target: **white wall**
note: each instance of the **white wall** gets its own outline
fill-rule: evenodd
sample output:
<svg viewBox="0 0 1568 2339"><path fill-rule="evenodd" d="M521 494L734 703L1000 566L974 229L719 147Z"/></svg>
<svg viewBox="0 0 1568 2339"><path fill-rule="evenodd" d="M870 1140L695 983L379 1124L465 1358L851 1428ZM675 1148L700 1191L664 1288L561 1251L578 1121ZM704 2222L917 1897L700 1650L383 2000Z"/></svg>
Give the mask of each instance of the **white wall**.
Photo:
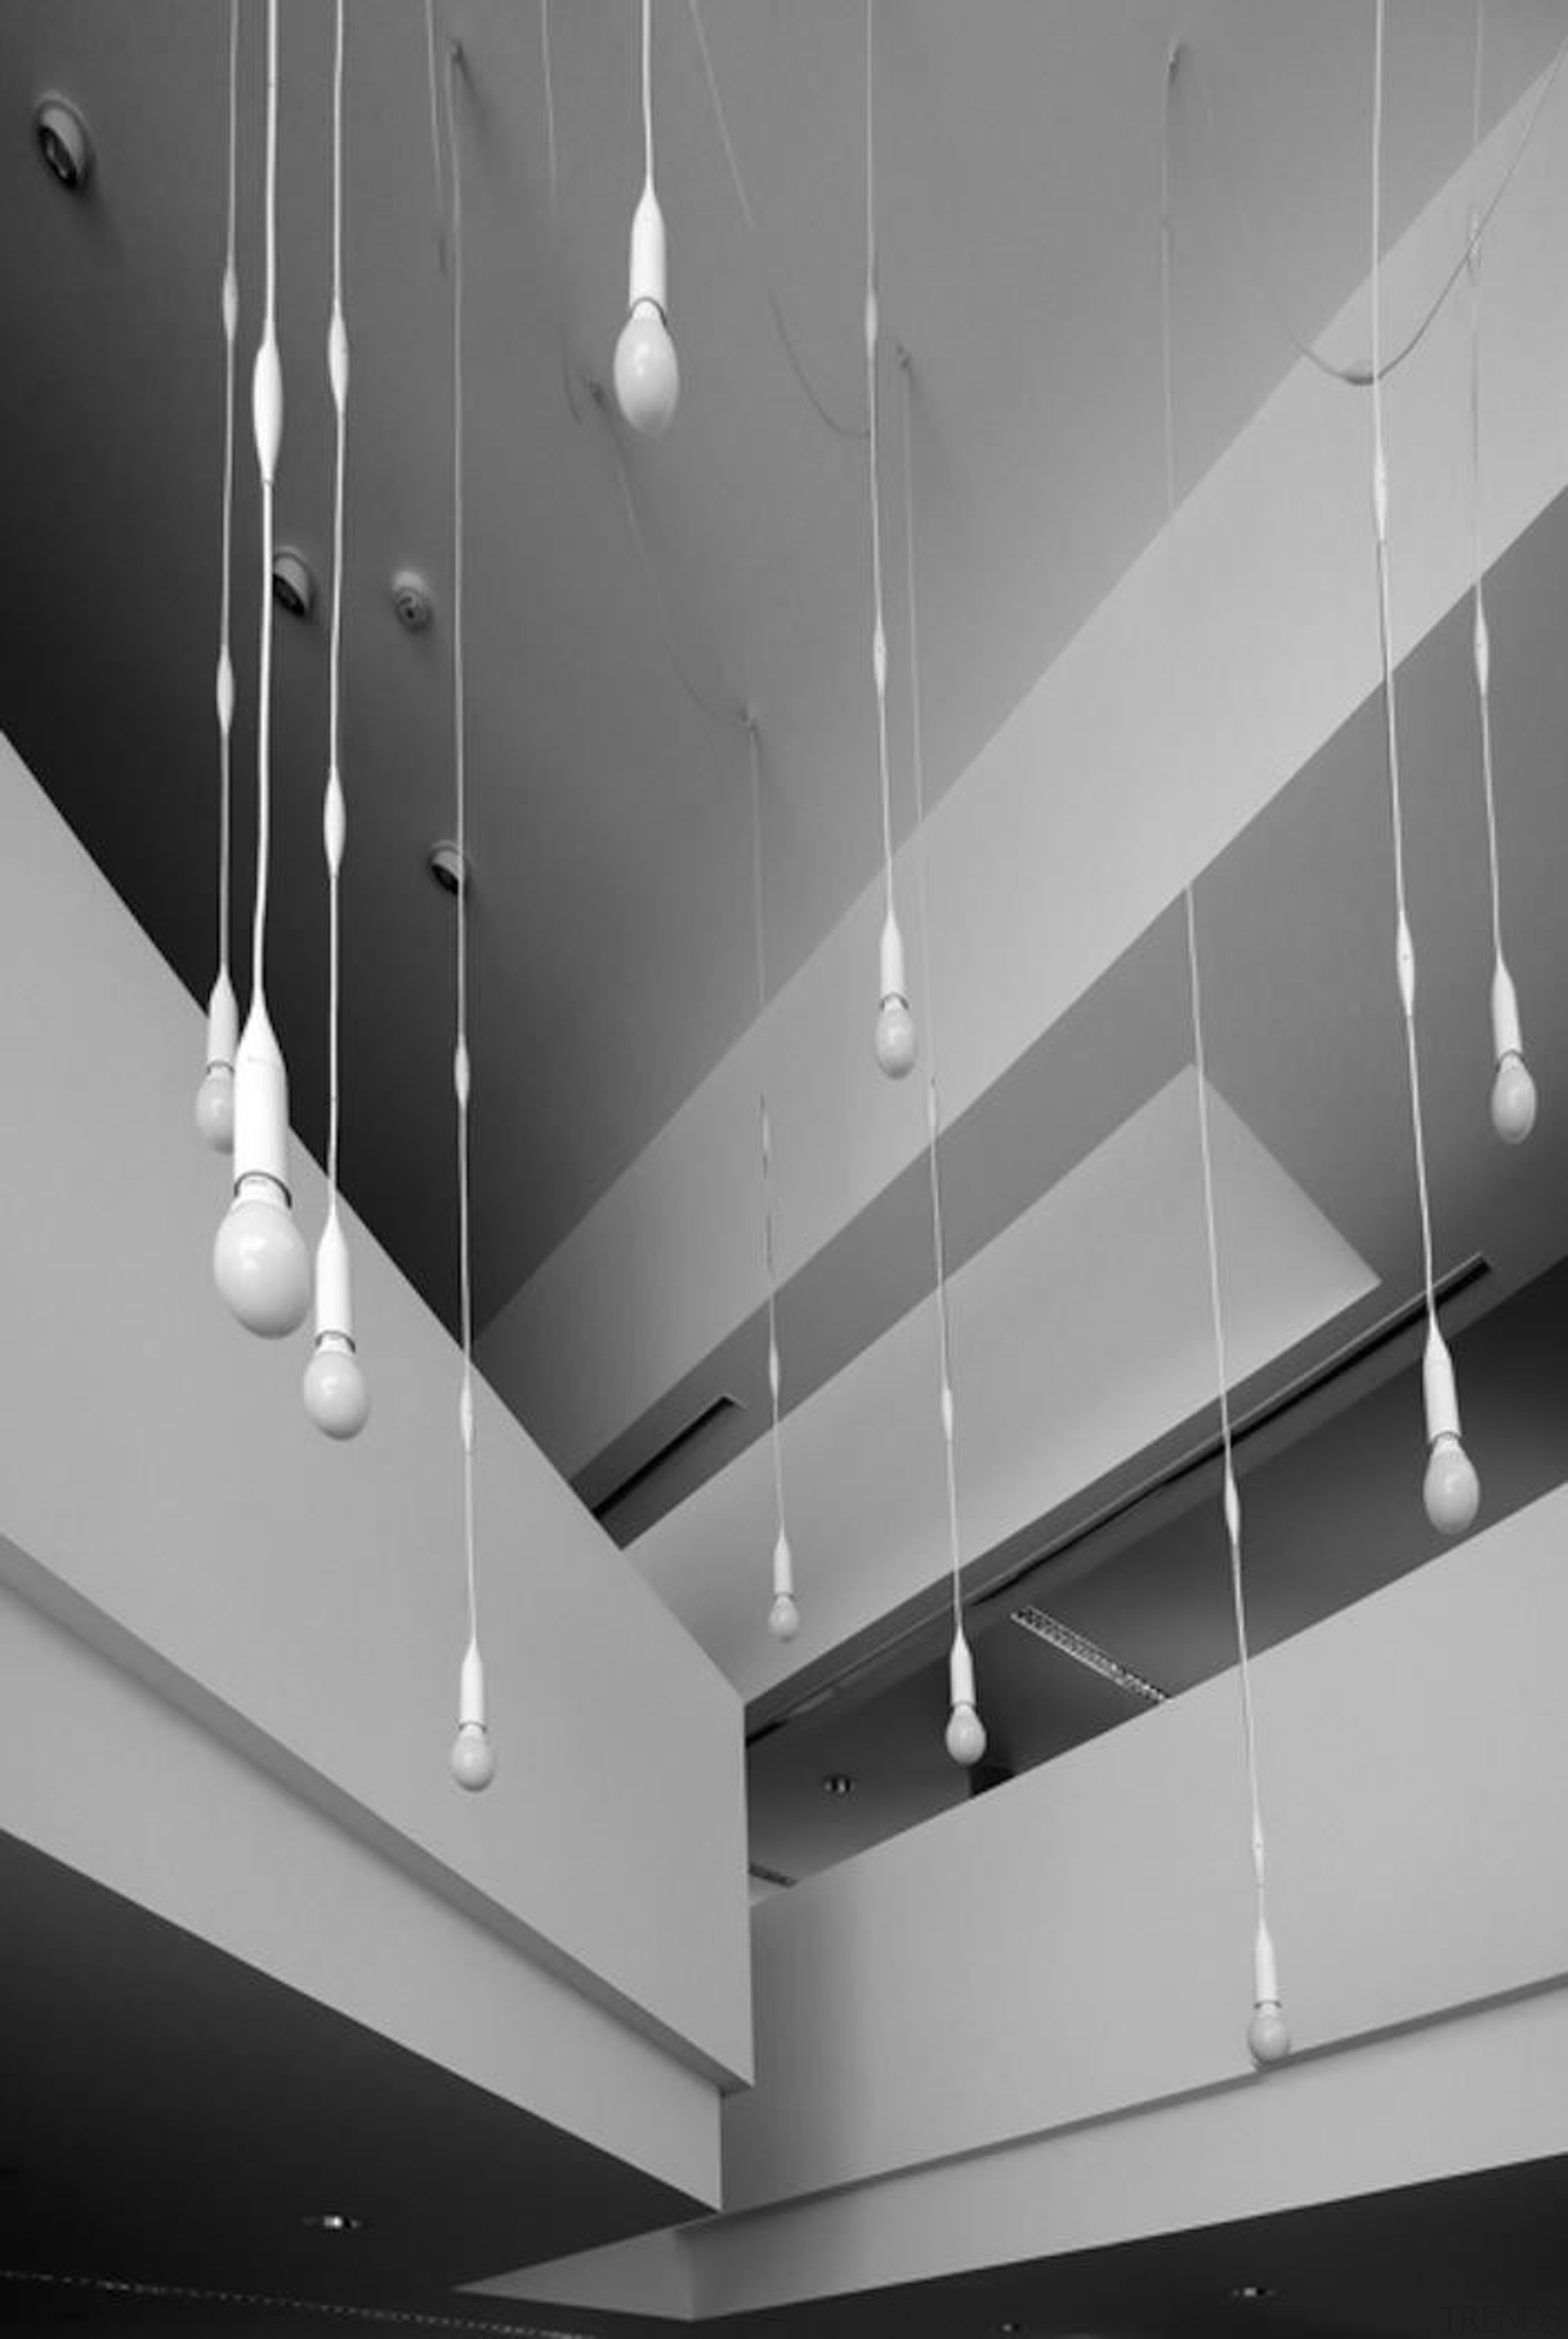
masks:
<svg viewBox="0 0 1568 2339"><path fill-rule="evenodd" d="M488 1797L465 1798L446 1773L465 1623L459 1526L456 1353L447 1335L362 1230L353 1226L360 1338L377 1408L361 1441L332 1446L306 1422L297 1393L309 1340L259 1344L234 1326L212 1288L210 1246L227 1193L227 1167L200 1147L190 1117L202 1046L200 1014L5 744L0 742L0 1059L8 1102L0 1241L0 1529L70 1605L73 1627L117 1657L128 1643L154 1653L209 1728L270 1747L303 1791L436 1887L491 1915L506 1935L707 2077L746 2074L750 2055L741 1717L735 1694L616 1551L488 1390L478 1401L479 1566L498 1779ZM297 1213L311 1241L321 1223L321 1179L295 1147Z"/></svg>
<svg viewBox="0 0 1568 2339"><path fill-rule="evenodd" d="M984 1797L758 1906L753 1914L758 2084L725 2108L725 2203L733 2211L849 2184L1215 2087L1245 2077L1251 1990L1251 1881L1235 1674L1222 1676ZM1568 1862L1558 1851L1560 1783L1568 1768L1562 1651L1568 1643L1568 1488L1560 1488L1448 1554L1263 1655L1255 1668L1274 1920L1290 2024L1301 2049L1318 2050L1568 1977Z"/></svg>

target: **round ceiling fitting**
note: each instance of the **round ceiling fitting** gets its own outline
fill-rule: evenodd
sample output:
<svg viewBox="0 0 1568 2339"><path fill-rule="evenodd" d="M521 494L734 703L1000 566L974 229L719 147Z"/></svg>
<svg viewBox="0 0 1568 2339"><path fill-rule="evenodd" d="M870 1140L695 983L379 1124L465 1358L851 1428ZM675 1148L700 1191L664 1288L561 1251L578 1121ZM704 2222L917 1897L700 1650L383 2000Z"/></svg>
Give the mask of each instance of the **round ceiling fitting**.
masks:
<svg viewBox="0 0 1568 2339"><path fill-rule="evenodd" d="M316 597L316 584L312 570L302 555L291 548L282 547L275 551L272 567L272 590L275 602L288 615L301 621L308 621L312 615Z"/></svg>
<svg viewBox="0 0 1568 2339"><path fill-rule="evenodd" d="M427 866L434 881L447 893L455 897L462 891L467 872L465 858L455 843L443 839L430 847Z"/></svg>
<svg viewBox="0 0 1568 2339"><path fill-rule="evenodd" d="M93 143L84 117L70 101L54 94L39 100L34 113L35 133L44 162L54 179L70 192L83 191L92 172L94 153Z"/></svg>
<svg viewBox="0 0 1568 2339"><path fill-rule="evenodd" d="M434 613L434 601L429 585L422 574L413 568L403 568L395 573L390 582L390 593L394 611L401 626L409 632L423 632L431 625Z"/></svg>

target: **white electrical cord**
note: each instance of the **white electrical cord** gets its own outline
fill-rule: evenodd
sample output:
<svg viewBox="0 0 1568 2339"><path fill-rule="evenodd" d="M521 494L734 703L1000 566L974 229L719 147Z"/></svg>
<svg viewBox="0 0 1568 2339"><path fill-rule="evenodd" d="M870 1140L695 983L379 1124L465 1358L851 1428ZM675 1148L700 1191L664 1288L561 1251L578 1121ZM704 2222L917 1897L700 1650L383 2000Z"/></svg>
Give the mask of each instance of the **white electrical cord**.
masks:
<svg viewBox="0 0 1568 2339"><path fill-rule="evenodd" d="M1490 1105L1494 1127L1505 1142L1517 1143L1528 1136L1534 1123L1537 1102L1534 1082L1524 1064L1517 994L1504 955L1490 686L1490 633L1486 610L1482 543L1481 315L1482 228L1478 186L1484 83L1485 0L1476 0L1472 103L1472 194L1468 239L1473 603L1473 656L1477 698L1494 962L1491 992L1491 1016L1496 1075Z"/></svg>
<svg viewBox="0 0 1568 2339"><path fill-rule="evenodd" d="M271 679L273 657L274 607L272 587L276 446L263 451L261 465L261 596L258 731L256 866L251 936L251 1013L263 1007L271 834ZM267 0L266 37L265 193L263 324L259 372L281 379L276 325L278 104L278 0Z"/></svg>
<svg viewBox="0 0 1568 2339"><path fill-rule="evenodd" d="M800 390L821 420L834 434L845 439L863 439L867 435L866 424L844 425L824 404L807 374L772 281L759 229L735 152L698 0L688 0L688 8L700 53L723 152L776 334Z"/></svg>
<svg viewBox="0 0 1568 2339"><path fill-rule="evenodd" d="M776 1252L773 1190L773 1139L765 1083L759 1082L759 1138L767 1327L767 1370L770 1401L770 1437L775 1524L769 1629L776 1640L787 1641L795 1637L800 1622L787 1527L782 1446L782 1364L778 1333ZM769 998L765 941L762 832L762 779L760 739L754 716L746 716L751 788L753 902L758 1035Z"/></svg>
<svg viewBox="0 0 1568 2339"><path fill-rule="evenodd" d="M1351 388L1367 389L1374 370L1385 380L1419 348L1465 271L1477 241L1505 196L1531 143L1543 111L1558 80L1568 52L1567 35L1553 55L1517 143L1491 201L1471 222L1464 248L1449 270L1414 329L1387 359L1370 367L1363 364L1338 365L1326 359L1295 329L1274 293L1274 271L1264 258L1238 193L1236 176L1206 73L1200 69L1197 76L1203 101L1208 132L1205 151L1216 160L1254 291L1297 356L1327 378Z"/></svg>
<svg viewBox="0 0 1568 2339"><path fill-rule="evenodd" d="M979 1714L973 1664L963 1627L962 1559L947 1264L939 1145L941 1120L936 1057L934 998L931 967L929 886L926 849L922 697L920 663L912 438L912 364L907 351L901 350L903 517L915 825L915 858L922 994L927 1012L926 1142L933 1259L933 1304L938 1337L939 1408L943 1446L952 1639L950 1655L949 1752L968 1765L980 1760L985 1750L985 1732Z"/></svg>
<svg viewBox="0 0 1568 2339"><path fill-rule="evenodd" d="M884 623L878 415L879 323L873 85L874 0L865 0L865 280L863 322L866 383L869 505L873 617L872 662L876 706L879 788L884 885L884 920L881 943L877 1060L889 1077L901 1077L912 1068L916 1051L914 1027L910 1013L902 942L896 915L891 775L887 716L888 650Z"/></svg>
<svg viewBox="0 0 1568 2339"><path fill-rule="evenodd" d="M459 871L456 900L456 1007L453 1075L456 1112L459 1226L459 1328L461 1367L459 1398L463 1539L468 1639L461 1676L459 1732L451 1763L460 1784L475 1789L487 1787L493 1773L480 1647L476 1545L470 1144L471 1062L468 1039L468 887L465 613L466 528L465 459L464 276L461 157L456 114L456 84L461 53L455 43L449 47L444 90L449 180L449 209L451 306L453 553L452 630L454 833Z"/></svg>
<svg viewBox="0 0 1568 2339"><path fill-rule="evenodd" d="M1183 893L1211 1334L1222 1448L1222 1506L1228 1546L1250 1821L1249 1839L1255 1895L1254 2012L1248 2036L1251 2051L1259 2063L1281 2060L1290 2050L1267 1908L1266 1847L1244 1576L1241 1509L1234 1466L1233 1436L1208 1104L1207 1061L1194 889L1189 880ZM1173 305L1172 110L1180 49L1173 45L1168 56L1164 98L1161 166L1160 262L1167 540L1177 508Z"/></svg>
<svg viewBox="0 0 1568 2339"><path fill-rule="evenodd" d="M327 1150L328 1217L338 1214L340 1102L340 874L346 828L346 810L340 775L340 699L349 349L342 299L342 138L344 48L344 0L335 0L332 102L331 292L328 354L335 421L331 590L329 646L329 766L323 809L323 840L329 883L329 1100Z"/></svg>
<svg viewBox="0 0 1568 2339"><path fill-rule="evenodd" d="M216 674L216 700L220 741L220 791L218 923L219 982L231 985L232 739L234 708L234 678L232 654L232 558L238 285L236 262L236 182L239 0L231 0L229 15L226 239L221 306L225 351L220 645Z"/></svg>

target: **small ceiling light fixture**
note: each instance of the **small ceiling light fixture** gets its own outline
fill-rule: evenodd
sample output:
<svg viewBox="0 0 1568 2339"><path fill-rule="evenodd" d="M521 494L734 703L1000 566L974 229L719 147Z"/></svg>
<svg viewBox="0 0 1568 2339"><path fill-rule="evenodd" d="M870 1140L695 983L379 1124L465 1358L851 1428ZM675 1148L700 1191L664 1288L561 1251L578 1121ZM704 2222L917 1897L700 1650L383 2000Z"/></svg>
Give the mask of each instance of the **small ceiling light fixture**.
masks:
<svg viewBox="0 0 1568 2339"><path fill-rule="evenodd" d="M71 192L83 192L92 173L94 155L93 142L83 115L71 101L52 93L41 98L35 108L34 128L44 164L60 185Z"/></svg>
<svg viewBox="0 0 1568 2339"><path fill-rule="evenodd" d="M456 897L463 891L467 881L468 865L465 853L454 841L441 840L431 846L427 858L427 866L434 883L447 894Z"/></svg>
<svg viewBox="0 0 1568 2339"><path fill-rule="evenodd" d="M421 633L431 626L434 611L433 596L428 581L421 573L412 568L402 568L393 574L390 588L394 613L404 630Z"/></svg>
<svg viewBox="0 0 1568 2339"><path fill-rule="evenodd" d="M339 2235L363 2230L364 2219L351 2214L336 2211L324 2211L308 2214L301 2221L308 2229Z"/></svg>
<svg viewBox="0 0 1568 2339"><path fill-rule="evenodd" d="M823 1792L831 1798L843 1800L853 1794L856 1782L853 1774L834 1772L824 1775L822 1781Z"/></svg>
<svg viewBox="0 0 1568 2339"><path fill-rule="evenodd" d="M641 0L641 82L645 153L645 184L635 211L630 237L628 314L614 351L614 378L617 401L627 422L646 437L661 437L673 420L679 393L679 369L675 346L668 330L667 257L665 222L655 189L652 97L652 3Z"/></svg>
<svg viewBox="0 0 1568 2339"><path fill-rule="evenodd" d="M283 547L277 550L271 564L271 586L274 601L286 614L301 621L308 621L313 614L316 597L316 585L313 572L304 557L292 548Z"/></svg>
<svg viewBox="0 0 1568 2339"><path fill-rule="evenodd" d="M1250 2303L1258 2302L1271 2298L1276 2295L1273 2289L1267 2285L1248 2283L1236 2286L1231 2291L1230 2295L1233 2300Z"/></svg>

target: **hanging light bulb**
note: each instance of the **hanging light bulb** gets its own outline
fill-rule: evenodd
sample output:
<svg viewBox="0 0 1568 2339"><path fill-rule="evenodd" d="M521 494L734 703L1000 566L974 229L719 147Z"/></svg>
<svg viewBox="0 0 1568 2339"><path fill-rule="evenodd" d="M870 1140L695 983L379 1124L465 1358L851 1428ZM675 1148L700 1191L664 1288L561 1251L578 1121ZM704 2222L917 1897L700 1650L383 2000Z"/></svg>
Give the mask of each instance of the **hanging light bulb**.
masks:
<svg viewBox="0 0 1568 2339"><path fill-rule="evenodd" d="M1491 1116L1494 1130L1504 1142L1516 1145L1528 1138L1534 1125L1537 1110L1537 1089L1524 1060L1516 992L1507 967L1499 955L1495 964L1491 994L1491 1012L1496 1071L1491 1096Z"/></svg>
<svg viewBox="0 0 1568 2339"><path fill-rule="evenodd" d="M866 0L866 71L865 92L866 204L863 338L866 375L870 542L873 592L872 661L877 725L879 796L883 865L884 919L880 940L878 1011L873 1044L878 1066L888 1079L902 1079L913 1068L918 1057L918 1036L911 1008L902 939L895 911L894 851L887 713L888 650L884 620L880 494L878 360L880 329L877 270L873 84L874 22L873 0ZM906 418L908 374L905 370Z"/></svg>
<svg viewBox="0 0 1568 2339"><path fill-rule="evenodd" d="M1428 1327L1423 1367L1424 1396L1429 1457L1424 1482L1424 1499L1429 1520L1440 1532L1453 1536L1466 1532L1476 1515L1480 1496L1479 1478L1462 1445L1455 1382L1449 1349L1434 1322Z"/></svg>
<svg viewBox="0 0 1568 2339"><path fill-rule="evenodd" d="M278 0L267 0L265 320L252 378L252 413L261 489L261 658L258 694L257 873L252 917L251 1004L238 1046L234 1074L233 1200L214 1240L214 1274L221 1293L242 1325L264 1337L281 1337L299 1327L310 1304L311 1277L307 1249L292 1219L289 1177L287 1076L266 1005L264 977L271 813L271 699L273 605L270 586L273 545L274 487L283 420L282 375L276 333L276 213L278 72Z"/></svg>
<svg viewBox="0 0 1568 2339"><path fill-rule="evenodd" d="M302 1378L305 1408L318 1427L335 1439L353 1438L363 1428L370 1411L369 1389L354 1346L350 1254L339 1211L340 962L340 874L346 838L346 806L340 769L342 607L349 345L342 303L342 107L344 54L344 4L335 0L332 129L332 282L328 339L328 369L335 411L332 576L329 657L330 690L328 771L323 801L323 849L328 876L329 936L327 1214L315 1260L315 1348Z"/></svg>
<svg viewBox="0 0 1568 2339"><path fill-rule="evenodd" d="M628 315L615 349L614 377L617 401L627 422L643 435L658 438L667 429L675 415L679 391L679 367L668 327L666 230L654 182L651 59L651 0L642 0L642 96L645 138L645 183L635 211L630 237Z"/></svg>
<svg viewBox="0 0 1568 2339"><path fill-rule="evenodd" d="M1472 562L1473 569L1473 654L1478 712L1494 961L1490 1005L1495 1071L1489 1104L1494 1133L1506 1144L1524 1142L1534 1126L1537 1106L1536 1086L1524 1061L1516 990L1504 957L1502 892L1490 702L1490 648L1482 546L1482 212L1474 195L1469 212L1466 262L1469 292ZM1472 94L1472 168L1474 194L1478 194L1482 131L1485 15L1484 0L1476 1Z"/></svg>
<svg viewBox="0 0 1568 2339"><path fill-rule="evenodd" d="M1462 1446L1453 1363L1437 1325L1433 1232L1421 1090L1416 1012L1417 963L1405 893L1404 820L1391 609L1388 473L1383 421L1381 335L1381 200L1386 0L1376 0L1371 156L1371 336L1372 508L1395 913L1395 968L1405 1030L1408 1091L1427 1326L1423 1374L1428 1460L1422 1491L1431 1523L1445 1535L1461 1534L1471 1525L1479 1505L1480 1482ZM1491 803L1486 637L1484 612L1478 598L1474 636L1490 826ZM1498 1006L1510 1004L1499 943L1497 966L1505 982L1493 985L1494 1033ZM1492 858L1494 930L1498 933L1495 854ZM1517 1053L1518 1030L1515 1020L1501 1032Z"/></svg>
<svg viewBox="0 0 1568 2339"><path fill-rule="evenodd" d="M226 1154L232 1153L234 1140L234 1061L238 1035L238 1006L226 964L221 968L209 999L205 1071L195 1098L194 1119L200 1135L214 1150Z"/></svg>
<svg viewBox="0 0 1568 2339"><path fill-rule="evenodd" d="M218 1230L214 1247L214 1275L220 1292L242 1326L263 1337L279 1337L294 1331L303 1319L311 1296L308 1251L291 1215L289 1184L287 1081L283 1062L263 1000L256 1001L239 1043L234 1080L234 1198Z"/></svg>
<svg viewBox="0 0 1568 2339"><path fill-rule="evenodd" d="M880 1007L875 1029L874 1048L878 1066L888 1078L902 1079L909 1073L919 1057L918 1036L909 1002L902 937L894 913L890 906L884 920L880 946Z"/></svg>
<svg viewBox="0 0 1568 2339"><path fill-rule="evenodd" d="M215 699L219 735L218 971L209 999L204 1074L195 1098L194 1117L199 1134L214 1150L231 1154L233 1145L233 1071L238 1035L238 1007L230 971L231 772L234 693L231 643L235 365L239 288L235 259L238 62L238 4L231 0L229 24L226 242L220 310L224 344L224 440L222 510L220 645L215 676Z"/></svg>
<svg viewBox="0 0 1568 2339"><path fill-rule="evenodd" d="M774 1638L781 1642L794 1641L800 1629L800 1613L794 1593L793 1559L787 1535L781 1526L774 1546L773 1566L773 1599L768 1620L768 1629Z"/></svg>
<svg viewBox="0 0 1568 2339"><path fill-rule="evenodd" d="M1255 1976L1254 2008L1247 2032L1248 2049L1255 2063L1260 2068L1276 2065L1288 2058L1292 2043L1283 2008L1273 1942L1267 1925L1260 1915L1255 1943L1254 1961Z"/></svg>
<svg viewBox="0 0 1568 2339"><path fill-rule="evenodd" d="M370 1395L365 1377L357 1357L353 1328L350 1255L334 1193L317 1250L315 1268L315 1345L303 1376L302 1393L307 1414L324 1434L339 1441L354 1437L363 1429L370 1414Z"/></svg>
<svg viewBox="0 0 1568 2339"><path fill-rule="evenodd" d="M459 1728L449 1754L449 1765L455 1782L469 1792L478 1792L488 1788L494 1779L497 1763L487 1724L483 1663L476 1639L470 1639L461 1668Z"/></svg>
<svg viewBox="0 0 1568 2339"><path fill-rule="evenodd" d="M961 1766L971 1767L982 1759L987 1748L987 1735L978 1712L977 1692L972 1656L962 1627L956 1631L950 1653L950 1715L945 1735L946 1749L951 1758Z"/></svg>

